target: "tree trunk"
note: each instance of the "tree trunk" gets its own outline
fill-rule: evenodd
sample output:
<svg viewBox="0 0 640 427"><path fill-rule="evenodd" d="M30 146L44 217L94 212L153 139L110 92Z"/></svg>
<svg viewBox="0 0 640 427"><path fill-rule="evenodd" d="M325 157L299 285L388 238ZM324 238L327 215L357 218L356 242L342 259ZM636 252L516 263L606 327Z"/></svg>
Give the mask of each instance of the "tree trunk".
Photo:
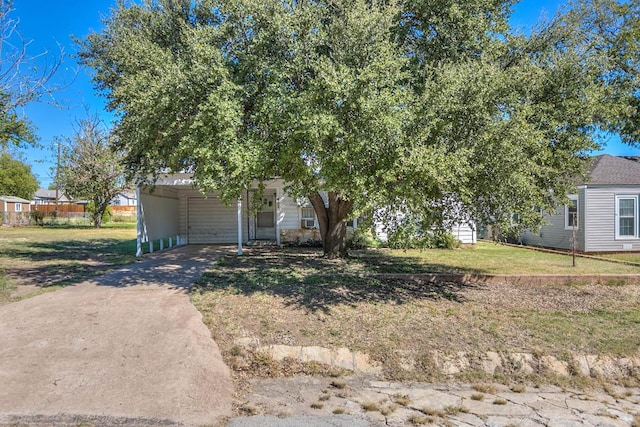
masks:
<svg viewBox="0 0 640 427"><path fill-rule="evenodd" d="M309 199L317 215L323 245L324 255L327 258L343 258L348 256L347 245L346 224L345 219L351 211L353 206L353 202L345 200L336 192L329 192L327 197L328 199L328 206L326 206L324 201L319 193L312 194Z"/></svg>

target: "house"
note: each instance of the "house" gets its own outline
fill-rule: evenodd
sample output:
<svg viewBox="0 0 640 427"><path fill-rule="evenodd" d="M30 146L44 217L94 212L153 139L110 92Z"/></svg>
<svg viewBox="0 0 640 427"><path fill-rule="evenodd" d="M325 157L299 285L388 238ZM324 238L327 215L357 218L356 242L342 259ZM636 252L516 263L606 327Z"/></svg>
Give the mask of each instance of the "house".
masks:
<svg viewBox="0 0 640 427"><path fill-rule="evenodd" d="M141 243L150 242L153 251L153 242L158 242L156 248L162 248L166 244L205 244L228 243L238 244L241 253L242 244L259 241L267 241L278 245L286 243L304 242L312 240L321 240L314 208L307 201L294 199L284 191L284 180L275 179L265 182L261 210L249 213L248 205L255 189L245 190L238 201L231 206L226 206L213 192L206 197L194 188L190 174L161 175L156 181L154 187L138 187L137 194L138 206L137 210L138 220L138 257L142 254ZM354 220L350 225L355 229L358 223ZM457 233L466 235L466 231L458 230Z"/></svg>
<svg viewBox="0 0 640 427"><path fill-rule="evenodd" d="M576 249L583 252L605 252L640 251L640 221L639 214L640 192L640 162L631 159L606 155L601 155L593 158L586 182L577 184L575 193L568 195L570 203L560 207L555 211L545 215L545 224L538 230L526 231L521 237L522 244L564 249L573 249L573 235L575 235Z"/></svg>
<svg viewBox="0 0 640 427"><path fill-rule="evenodd" d="M135 191L124 191L119 193L118 193L110 203L111 206L137 206L137 200Z"/></svg>
<svg viewBox="0 0 640 427"><path fill-rule="evenodd" d="M28 225L30 217L31 208L30 201L22 198L11 196L0 196L0 206L2 209L0 217L1 221L0 222L1 225Z"/></svg>
<svg viewBox="0 0 640 427"><path fill-rule="evenodd" d="M34 196L34 201L36 205L47 204L56 204L56 190L42 189L38 189ZM58 191L58 203L70 203L71 199L62 191Z"/></svg>

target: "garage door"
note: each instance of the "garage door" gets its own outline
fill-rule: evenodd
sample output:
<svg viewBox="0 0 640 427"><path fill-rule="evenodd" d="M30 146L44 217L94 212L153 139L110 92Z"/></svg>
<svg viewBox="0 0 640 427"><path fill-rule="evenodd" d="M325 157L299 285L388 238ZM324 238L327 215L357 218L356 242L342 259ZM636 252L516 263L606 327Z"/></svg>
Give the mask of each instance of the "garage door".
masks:
<svg viewBox="0 0 640 427"><path fill-rule="evenodd" d="M208 198L188 198L188 243L193 244L222 243L233 243L237 242L237 208L231 207L227 207L218 199L214 197Z"/></svg>

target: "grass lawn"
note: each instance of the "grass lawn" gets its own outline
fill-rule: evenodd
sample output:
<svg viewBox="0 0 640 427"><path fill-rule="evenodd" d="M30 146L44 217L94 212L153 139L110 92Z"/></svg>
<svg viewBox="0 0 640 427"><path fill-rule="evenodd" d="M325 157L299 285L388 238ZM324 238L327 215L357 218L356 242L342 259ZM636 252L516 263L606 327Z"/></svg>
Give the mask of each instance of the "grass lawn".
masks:
<svg viewBox="0 0 640 427"><path fill-rule="evenodd" d="M41 289L79 282L87 278L118 266L133 262L135 258L135 223L109 223L99 230L88 226L70 225L60 226L0 228L0 304L12 300L11 294L21 285L35 285Z"/></svg>
<svg viewBox="0 0 640 427"><path fill-rule="evenodd" d="M599 257L608 258L616 260L631 262L637 263L640 264L640 253L635 252L637 253L625 253L607 254L603 254L599 255Z"/></svg>
<svg viewBox="0 0 640 427"><path fill-rule="evenodd" d="M334 348L345 347L366 353L383 365L386 378L396 380L439 380L431 362L424 354L435 349L451 355L460 352L475 354L488 351L548 354L566 360L570 353L627 356L636 354L640 348L640 288L630 285L607 286L576 281L573 285L462 285L454 283L424 283L406 278L386 277L369 273L467 272L504 274L565 273L640 273L637 267L584 259L578 259L579 269L571 268L571 257L482 243L475 249L404 252L383 250L354 252L354 258L347 260L322 260L319 252L309 249L251 250L243 257L226 256L201 278L192 299L204 318L229 365L240 372L247 367L247 358L255 357L240 350L235 342L238 338L255 337L262 345L279 344ZM265 360L266 371L282 369ZM258 370L253 359L250 370Z"/></svg>
<svg viewBox="0 0 640 427"><path fill-rule="evenodd" d="M550 253L487 242L479 242L475 248L471 248L456 250L411 250L377 251L365 252L362 258L371 271L390 273L413 273L428 272L451 273L501 274L640 274L640 267L614 263L578 257L576 261L576 267L572 267L572 257L568 255Z"/></svg>

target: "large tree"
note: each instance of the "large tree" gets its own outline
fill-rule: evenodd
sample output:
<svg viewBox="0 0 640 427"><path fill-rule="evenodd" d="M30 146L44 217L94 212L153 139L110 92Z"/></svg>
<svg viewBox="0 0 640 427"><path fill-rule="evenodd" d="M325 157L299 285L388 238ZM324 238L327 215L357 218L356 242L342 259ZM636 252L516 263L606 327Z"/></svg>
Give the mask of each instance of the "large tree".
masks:
<svg viewBox="0 0 640 427"><path fill-rule="evenodd" d="M36 139L32 125L28 118L19 113L19 109L30 103L53 93L57 88L49 83L63 60L63 51L56 57L49 58L46 67L36 63L39 58L48 56L48 52L41 52L35 55L28 50L30 42L24 39L18 29L18 20L13 17L12 0L0 0L0 149L5 148L10 145L18 145L23 142L35 143Z"/></svg>
<svg viewBox="0 0 640 427"><path fill-rule="evenodd" d="M281 176L294 196L307 196L317 213L326 257L346 255L346 218L373 209L391 222L399 212L409 212L428 228L466 219L497 223L519 212L523 226L540 222L539 207L551 209L582 169L599 125L613 121L602 114L608 91L601 56L585 53L576 37L581 19L570 19L571 26L549 25L527 37L510 34L507 22L512 0L373 1L369 0L220 0L146 0L139 4L120 2L105 23L105 29L82 42L81 59L95 70L95 81L109 99L109 107L118 114L118 146L125 151L128 170L139 177L153 176L161 171L191 171L202 191L218 189L229 202L254 182Z"/></svg>
<svg viewBox="0 0 640 427"><path fill-rule="evenodd" d="M127 188L121 154L112 148L111 133L96 117L79 120L75 136L67 138L61 154L59 174L59 186L68 194L75 198L87 198L92 205L92 219L95 228L101 227L104 214L112 200L121 192Z"/></svg>
<svg viewBox="0 0 640 427"><path fill-rule="evenodd" d="M13 158L7 151L0 154L0 194L3 195L19 197L28 200L32 200L38 187L38 182L36 178L33 174L29 165L18 159Z"/></svg>

